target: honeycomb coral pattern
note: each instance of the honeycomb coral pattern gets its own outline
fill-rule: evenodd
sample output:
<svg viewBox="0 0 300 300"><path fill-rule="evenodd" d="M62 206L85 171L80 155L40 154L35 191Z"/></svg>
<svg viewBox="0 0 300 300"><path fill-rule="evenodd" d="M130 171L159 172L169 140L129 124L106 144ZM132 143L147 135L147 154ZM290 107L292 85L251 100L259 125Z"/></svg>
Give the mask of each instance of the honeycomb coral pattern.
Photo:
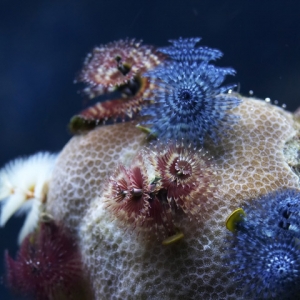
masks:
<svg viewBox="0 0 300 300"><path fill-rule="evenodd" d="M84 220L80 231L82 254L91 278L96 299L208 299L238 299L241 295L241 290L235 286L234 280L227 275L227 271L222 262L222 238L225 233L224 217L228 212L225 201L221 201L215 207L217 211L212 218L203 223L194 222L184 219L180 228L186 237L176 245L164 246L154 240L146 242L131 231L125 231L116 220L112 220L103 207L103 199L99 198L93 203Z"/></svg>
<svg viewBox="0 0 300 300"><path fill-rule="evenodd" d="M146 241L134 231L123 228L119 221L113 218L103 206L101 195L104 179L113 169L118 162L124 163L123 153L127 152L128 162L143 144L144 138L131 124L122 124L100 128L87 135L73 138L62 152L54 173L54 180L50 186L49 211L57 218L63 219L70 226L79 226L78 236L85 265L91 281L96 299L246 299L242 294L241 285L230 278L223 260L223 252L226 246L224 237L226 233L225 222L227 216L244 202L282 187L299 188L299 180L285 160L283 149L296 134L296 127L290 114L263 101L243 98L243 103L233 111L240 116L240 120L225 137L220 138L220 143L216 149L206 145L210 153L214 155L215 163L218 169L218 191L214 198L210 199L208 212L198 221L184 217L180 220L180 229L184 234L184 239L176 244L165 246L155 240Z"/></svg>
<svg viewBox="0 0 300 300"><path fill-rule="evenodd" d="M64 224L73 231L75 231L86 210L90 203L100 192L107 178L109 172L119 163L126 165L129 163L143 143L146 141L145 134L138 130L133 123L125 123L108 126L100 127L86 134L73 137L65 147L60 154L53 172L54 175L50 185L48 197L47 212L51 214L56 220L63 220Z"/></svg>
<svg viewBox="0 0 300 300"><path fill-rule="evenodd" d="M240 120L221 142L218 148L213 150L215 154L216 163L219 169L219 197L238 204L241 200L259 196L282 187L299 187L299 179L291 170L285 159L283 151L286 142L290 140L296 133L291 115L279 108L263 101L252 99L243 99L243 103L233 112L240 116Z"/></svg>

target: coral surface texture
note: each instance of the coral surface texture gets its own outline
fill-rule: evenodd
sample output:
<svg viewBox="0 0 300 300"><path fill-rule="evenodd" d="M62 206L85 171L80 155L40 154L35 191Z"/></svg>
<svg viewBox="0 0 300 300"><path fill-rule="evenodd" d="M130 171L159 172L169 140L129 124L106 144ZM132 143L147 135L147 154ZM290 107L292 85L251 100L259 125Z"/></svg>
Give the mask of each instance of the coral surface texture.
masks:
<svg viewBox="0 0 300 300"><path fill-rule="evenodd" d="M230 265L224 262L224 249L228 248L226 241L227 230L225 226L226 218L237 208L272 191L283 188L299 189L299 179L287 162L284 150L286 143L298 134L299 125L294 119L292 114L263 101L255 99L243 98L243 103L233 111L241 117L238 123L220 139L217 147L212 143L207 143L206 148L212 154L215 171L214 180L216 187L214 194L208 200L204 210L199 212L199 218L182 215L179 222L184 238L176 243L165 246L155 237L146 239L134 230L127 228L106 208L103 196L103 190L112 170L119 164L130 166L134 157L144 148L149 146L145 134L135 127L135 123L118 124L98 128L83 135L73 137L63 150L58 159L50 187L48 203L48 211L55 219L63 220L69 228L76 231L84 261L96 299L245 299L243 292L245 283L235 280L230 271Z"/></svg>

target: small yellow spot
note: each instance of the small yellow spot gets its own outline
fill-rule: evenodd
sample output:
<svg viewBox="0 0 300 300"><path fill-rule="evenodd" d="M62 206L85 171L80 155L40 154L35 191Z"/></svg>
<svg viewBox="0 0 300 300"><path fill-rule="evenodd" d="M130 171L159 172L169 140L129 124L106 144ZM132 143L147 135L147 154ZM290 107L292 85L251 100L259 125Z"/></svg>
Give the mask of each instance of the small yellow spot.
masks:
<svg viewBox="0 0 300 300"><path fill-rule="evenodd" d="M147 134L151 134L151 129L150 128L139 125L137 125L135 126L143 132Z"/></svg>
<svg viewBox="0 0 300 300"><path fill-rule="evenodd" d="M241 208L237 208L239 209L234 210L227 218L225 222L226 228L230 231L234 232L236 229L236 224L242 221L246 215L243 209Z"/></svg>
<svg viewBox="0 0 300 300"><path fill-rule="evenodd" d="M176 243L177 242L184 238L184 234L181 232L177 232L177 233L169 237L162 242L162 245L166 245L165 246Z"/></svg>
<svg viewBox="0 0 300 300"><path fill-rule="evenodd" d="M153 132L150 128L139 125L136 125L136 129L137 128L148 135L147 139L152 140L152 139L156 139L157 138L157 134Z"/></svg>

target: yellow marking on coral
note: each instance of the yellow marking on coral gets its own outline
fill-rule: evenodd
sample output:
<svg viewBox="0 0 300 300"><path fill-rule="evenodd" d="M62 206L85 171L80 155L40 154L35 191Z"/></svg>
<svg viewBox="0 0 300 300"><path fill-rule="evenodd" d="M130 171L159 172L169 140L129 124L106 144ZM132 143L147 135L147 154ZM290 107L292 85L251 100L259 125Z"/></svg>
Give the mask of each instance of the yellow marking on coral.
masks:
<svg viewBox="0 0 300 300"><path fill-rule="evenodd" d="M236 224L242 221L246 215L243 209L241 208L237 208L239 209L234 210L227 218L225 222L226 228L230 231L234 232L236 229Z"/></svg>
<svg viewBox="0 0 300 300"><path fill-rule="evenodd" d="M140 125L137 125L135 126L143 132L149 134L151 134L151 129Z"/></svg>
<svg viewBox="0 0 300 300"><path fill-rule="evenodd" d="M184 238L184 234L181 232L177 232L177 233L169 237L162 242L162 245L166 245L165 246L176 243L177 242Z"/></svg>

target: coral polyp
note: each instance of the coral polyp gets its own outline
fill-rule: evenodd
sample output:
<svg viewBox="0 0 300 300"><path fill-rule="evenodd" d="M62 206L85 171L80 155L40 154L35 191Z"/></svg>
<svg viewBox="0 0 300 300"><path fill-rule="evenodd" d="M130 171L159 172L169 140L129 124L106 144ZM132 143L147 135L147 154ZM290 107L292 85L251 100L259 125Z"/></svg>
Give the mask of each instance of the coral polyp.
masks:
<svg viewBox="0 0 300 300"><path fill-rule="evenodd" d="M123 121L126 117L128 118L132 118L134 114L140 110L143 103L143 97L147 95L151 89L148 81L144 79L140 79L137 85L137 91L133 94L128 95L124 94L124 98L116 99L109 101L99 102L95 105L81 112L80 115L86 119L97 120L100 122L105 121L110 118L110 119L114 119L121 118Z"/></svg>
<svg viewBox="0 0 300 300"><path fill-rule="evenodd" d="M175 145L171 143L162 150L157 152L155 166L157 167L158 175L161 179L161 184L163 188L167 190L167 197L169 201L175 201L176 205L182 209L186 213L201 216L201 208L203 209L208 198L213 197L214 187L216 183L214 175L214 170L213 166L210 162L210 159L203 150L197 150L181 145Z"/></svg>
<svg viewBox="0 0 300 300"><path fill-rule="evenodd" d="M278 240L252 234L245 233L243 234L238 234L234 243L234 247L231 251L230 256L230 268L237 278L239 283L245 287L245 296L255 299L298 299L300 292L298 281L300 276L300 255L299 242L294 238L290 236L282 237Z"/></svg>
<svg viewBox="0 0 300 300"><path fill-rule="evenodd" d="M7 268L7 284L13 289L16 294L20 294L42 300L75 299L79 299L85 295L84 291L88 292L88 288L83 287L85 283L84 274L82 269L81 258L75 241L62 226L52 222L42 223L37 231L29 235L23 242L15 261L6 253L5 257Z"/></svg>
<svg viewBox="0 0 300 300"><path fill-rule="evenodd" d="M123 166L118 166L114 174L110 177L109 182L104 192L104 202L107 209L113 213L117 219L121 221L125 229L130 227L139 231L144 231L153 234L159 234L163 236L169 231L172 231L172 220L170 206L163 195L164 194L160 189L158 183L150 179L147 169L141 157L139 156L132 167L127 169ZM163 232L158 232L160 230Z"/></svg>
<svg viewBox="0 0 300 300"><path fill-rule="evenodd" d="M236 222L233 231L227 226L232 232L227 240L227 252L226 259L231 268L233 274L240 281L244 288L244 294L253 298L274 299L292 299L299 297L300 293L300 289L297 283L300 277L300 247L299 249L300 193L298 190L286 189L267 194L260 198L256 199L244 206L245 211L238 209L240 215L235 218Z"/></svg>
<svg viewBox="0 0 300 300"><path fill-rule="evenodd" d="M118 87L133 81L135 77L157 66L164 59L164 55L156 51L154 47L146 45L142 45L141 41L132 40L126 39L99 46L94 48L92 52L85 59L83 68L76 80L76 82L85 82L88 86L84 89L84 93L90 98L93 98L102 94L113 91Z"/></svg>
<svg viewBox="0 0 300 300"><path fill-rule="evenodd" d="M105 201L109 210L111 210L118 219L122 220L125 227L131 224L135 227L153 232L161 236L175 234L176 230L176 219L178 222L178 215L186 214L195 219L201 219L201 210L206 212L208 199L213 199L216 181L214 168L204 151L188 148L170 143L164 146L154 146L146 150L135 159L131 168L127 169L123 166L119 166L111 177L105 191Z"/></svg>
<svg viewBox="0 0 300 300"><path fill-rule="evenodd" d="M157 49L161 52L165 54L173 60L182 61L207 61L215 60L221 58L223 54L220 50L207 47L196 47L196 43L200 42L201 38L197 37L198 38L180 38L177 40L170 40L172 46Z"/></svg>
<svg viewBox="0 0 300 300"><path fill-rule="evenodd" d="M145 103L144 98L151 97L151 93L154 87L147 79L141 77L143 73L152 69L161 63L165 59L165 55L158 52L153 46L142 45L140 41L128 40L122 40L97 47L87 56L82 70L77 78L76 82L83 82L88 85L82 92L91 99L103 94L108 94L115 91L120 97L113 96L114 100L110 98L85 109L72 119L69 127L73 133L79 133L93 128L108 121L127 120L135 117Z"/></svg>
<svg viewBox="0 0 300 300"><path fill-rule="evenodd" d="M110 176L110 178L109 182L110 186L109 189L111 190L108 195L108 201L110 201L110 196L112 201L111 202L108 206L113 206L113 210L118 210L122 207L117 207L123 204L122 202L128 198L129 186L130 182L129 181L129 175L127 171L124 166L118 166L116 170L112 176Z"/></svg>
<svg viewBox="0 0 300 300"><path fill-rule="evenodd" d="M104 124L108 121L118 122L118 120L125 121L133 118L137 116L137 115L144 105L149 104L144 102L144 97L150 97L154 88L154 87L147 79L143 78L136 78L135 83L135 87L136 88L132 89L132 85L126 85L122 86L122 90L123 94L121 98L118 99L108 100L102 102L98 102L94 105L83 110L79 114L72 118L69 127L73 133L78 133L93 129L95 127L98 125Z"/></svg>
<svg viewBox="0 0 300 300"><path fill-rule="evenodd" d="M147 215L147 212L149 208L149 202L148 181L147 174L145 174L144 170L142 171L140 166L136 166L131 169L127 170L122 166L119 166L114 174L110 178L109 190L106 197L107 201L107 205L111 210L115 212L117 216L127 221L132 222L136 227L136 224L143 223Z"/></svg>
<svg viewBox="0 0 300 300"><path fill-rule="evenodd" d="M244 208L246 215L246 220L247 227L263 229L266 235L276 238L281 235L290 234L298 238L300 237L300 191L293 189L284 189L267 194L244 206Z"/></svg>
<svg viewBox="0 0 300 300"><path fill-rule="evenodd" d="M275 239L254 231L238 232L232 242L233 244L232 249L229 250L228 259L231 271L244 289L244 297L250 297L250 299L298 299L300 294L300 289L298 284L300 276L300 255L299 240L295 239L292 235L281 236Z"/></svg>
<svg viewBox="0 0 300 300"><path fill-rule="evenodd" d="M154 92L154 97L144 98L155 103L144 108L141 112L141 115L150 117L144 124L150 125L153 131L161 138L176 140L183 140L189 143L198 144L203 144L207 135L215 142L218 140L218 135L225 132L238 120L237 116L228 112L239 105L242 101L233 94L226 94L229 90L233 89L235 85L221 86L227 75L234 75L235 71L230 68L220 68L208 63L209 59L206 55L199 62L197 56L194 61L192 53L190 59L181 59L177 51L181 52L181 54L184 58L185 48L176 47L176 55L170 55L174 60L168 61L144 74L153 84L157 86ZM173 52L172 45L169 52ZM213 58L214 51L211 49ZM210 53L207 48L205 52ZM164 48L166 53L168 48ZM190 49L191 45L187 48Z"/></svg>

